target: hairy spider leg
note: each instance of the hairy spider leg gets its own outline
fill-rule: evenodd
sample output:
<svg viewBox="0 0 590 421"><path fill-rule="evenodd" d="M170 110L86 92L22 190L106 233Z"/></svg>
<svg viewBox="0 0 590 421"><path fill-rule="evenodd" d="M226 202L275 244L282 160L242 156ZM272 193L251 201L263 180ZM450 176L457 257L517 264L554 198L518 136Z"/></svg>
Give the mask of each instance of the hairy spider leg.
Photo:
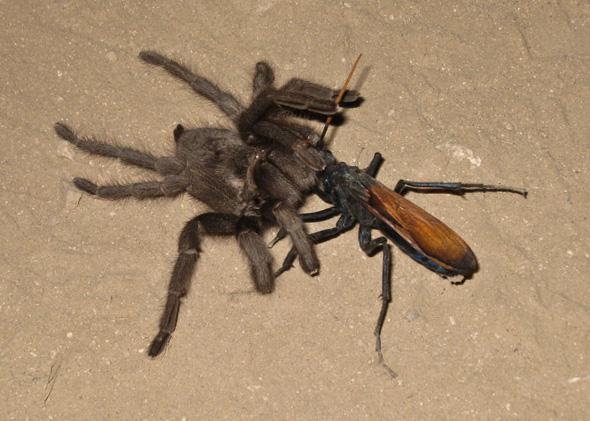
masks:
<svg viewBox="0 0 590 421"><path fill-rule="evenodd" d="M240 115L244 110L244 106L230 93L221 89L215 84L206 78L196 74L191 71L185 66L154 51L141 51L138 57L147 63L161 67L174 76L184 81L198 94L208 99L212 102L226 115L236 124Z"/></svg>
<svg viewBox="0 0 590 421"><path fill-rule="evenodd" d="M257 291L264 293L269 293L273 291L274 281L272 270L272 258L257 230L256 224L248 218L240 218L234 215L213 212L199 215L188 221L180 233L178 245L178 256L169 283L166 304L160 320L160 330L153 340L148 351L149 356L154 357L160 354L165 347L176 327L182 298L186 296L189 290L193 273L201 251L200 244L201 236L223 236L236 235L240 247L247 258Z"/></svg>
<svg viewBox="0 0 590 421"><path fill-rule="evenodd" d="M80 137L68 126L65 123L59 122L53 126L58 136L84 151L92 154L119 159L122 163L158 172L163 175L169 175L180 174L185 166L176 158L172 156L158 157L146 152L131 148L97 140L92 137Z"/></svg>
<svg viewBox="0 0 590 421"><path fill-rule="evenodd" d="M97 185L88 179L77 177L72 180L77 188L91 194L102 198L114 200L132 197L139 199L146 199L162 197L173 197L184 192L188 185L188 179L174 175L163 177L163 181L146 181L127 184Z"/></svg>
<svg viewBox="0 0 590 421"><path fill-rule="evenodd" d="M318 231L309 235L309 237L313 244L319 244L336 238L343 233L353 228L356 223L354 217L346 215L342 215L337 222L336 227ZM298 254L297 250L293 246L284 259L281 266L275 273L275 278L279 276L283 273L291 269Z"/></svg>

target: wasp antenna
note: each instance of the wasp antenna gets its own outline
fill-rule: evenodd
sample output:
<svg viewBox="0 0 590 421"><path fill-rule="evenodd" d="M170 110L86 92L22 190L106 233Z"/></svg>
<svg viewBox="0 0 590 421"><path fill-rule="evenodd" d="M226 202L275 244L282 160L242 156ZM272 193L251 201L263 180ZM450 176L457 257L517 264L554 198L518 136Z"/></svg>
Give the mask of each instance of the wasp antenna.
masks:
<svg viewBox="0 0 590 421"><path fill-rule="evenodd" d="M336 99L336 106L339 105L348 87L350 81L363 54L359 54L352 67ZM320 149L324 149L325 145L324 139L327 132L329 126L333 119L333 115L329 115L327 118L324 126L319 140L316 145Z"/></svg>

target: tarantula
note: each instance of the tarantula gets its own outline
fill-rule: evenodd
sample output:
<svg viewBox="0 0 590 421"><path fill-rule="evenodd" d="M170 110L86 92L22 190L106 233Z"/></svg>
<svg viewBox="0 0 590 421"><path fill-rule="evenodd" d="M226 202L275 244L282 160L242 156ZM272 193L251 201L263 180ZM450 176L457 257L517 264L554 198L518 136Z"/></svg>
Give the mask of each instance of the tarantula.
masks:
<svg viewBox="0 0 590 421"><path fill-rule="evenodd" d="M274 88L274 72L267 62L257 62L253 82L253 101L246 108L231 94L222 90L208 79L193 73L184 66L153 51L142 51L139 56L145 62L162 67L171 74L189 84L196 93L212 101L234 124L236 131L214 127L187 129L178 124L173 134L176 144L175 156L157 157L149 153L80 136L63 123L57 122L54 129L60 137L86 152L119 159L124 163L155 171L162 176L162 180L99 186L85 178L73 178L76 187L92 195L107 199L173 197L185 192L207 205L212 211L196 216L187 222L179 235L177 259L170 279L166 304L161 318L159 331L151 343L147 354L153 358L162 352L176 327L181 300L187 294L200 250L200 236L235 236L250 265L251 276L257 291L264 294L272 292L275 284L271 256L260 234L269 226L276 225L289 235L305 272L312 275L318 273L319 265L312 243L297 212L304 195L317 184L316 172L325 167L323 156L313 145L320 137L313 129L292 120L285 108L332 116L337 110L335 90L304 80L292 79L280 89ZM358 99L358 92L348 91L342 102L352 104Z"/></svg>

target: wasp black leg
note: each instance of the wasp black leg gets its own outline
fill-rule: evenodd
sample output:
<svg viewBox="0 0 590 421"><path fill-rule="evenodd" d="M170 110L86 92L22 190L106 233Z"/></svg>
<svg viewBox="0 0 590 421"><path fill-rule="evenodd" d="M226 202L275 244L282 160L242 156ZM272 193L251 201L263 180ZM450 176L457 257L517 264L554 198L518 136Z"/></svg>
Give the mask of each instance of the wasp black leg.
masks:
<svg viewBox="0 0 590 421"><path fill-rule="evenodd" d="M342 212L335 207L331 207L323 210L308 213L300 214L300 216L303 222L317 222L324 221L340 214Z"/></svg>
<svg viewBox="0 0 590 421"><path fill-rule="evenodd" d="M316 195L318 197L324 202L330 205L333 205L333 202L329 196L324 192L318 188L315 188L312 193Z"/></svg>
<svg viewBox="0 0 590 421"><path fill-rule="evenodd" d="M335 238L344 232L349 231L356 223L356 219L342 215L338 221L336 227L323 230L313 233L309 235L310 240L313 244L317 244L325 242ZM291 249L285 258L282 265L275 273L275 278L279 276L293 267L293 263L297 256L297 252L293 247Z"/></svg>
<svg viewBox="0 0 590 421"><path fill-rule="evenodd" d="M318 244L335 238L343 232L338 228L332 228L323 230L310 234L309 238L313 244ZM291 249L285 258L280 268L275 272L274 276L276 278L293 267L293 264L298 255L296 248L291 248Z"/></svg>
<svg viewBox="0 0 590 421"><path fill-rule="evenodd" d="M383 356L381 346L381 333L392 297L391 290L392 255L391 248L385 237L379 237L375 239L371 239L371 226L361 226L359 230L359 244L361 248L368 256L372 256L381 251L383 255L382 278L382 291L381 295L382 303L380 312L377 321L374 332L376 339L376 345L375 349L378 355L379 361L385 368L390 376L394 378L398 376L385 362Z"/></svg>
<svg viewBox="0 0 590 421"><path fill-rule="evenodd" d="M381 154L377 152L372 159L368 167L364 170L365 172L366 173L372 177L376 177L376 175L378 171L384 160Z"/></svg>
<svg viewBox="0 0 590 421"><path fill-rule="evenodd" d="M461 195L470 192L508 192L522 195L526 198L528 194L527 190L507 186L495 185L489 185L477 183L438 182L416 182L404 180L399 180L394 190L398 193L403 195L409 191L413 191L425 193L436 192L447 192L451 194L457 194Z"/></svg>
<svg viewBox="0 0 590 421"><path fill-rule="evenodd" d="M332 207L320 211L314 212L309 213L299 214L299 216L303 222L318 222L326 220L338 215L341 213L336 207ZM285 229L281 228L273 239L269 244L270 249L280 241L286 237L287 233Z"/></svg>

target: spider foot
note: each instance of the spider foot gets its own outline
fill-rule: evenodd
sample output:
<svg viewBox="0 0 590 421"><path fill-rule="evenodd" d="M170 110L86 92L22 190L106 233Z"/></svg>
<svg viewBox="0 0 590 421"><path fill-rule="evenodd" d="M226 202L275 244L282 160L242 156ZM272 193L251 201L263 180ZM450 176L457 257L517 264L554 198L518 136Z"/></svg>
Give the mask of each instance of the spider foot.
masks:
<svg viewBox="0 0 590 421"><path fill-rule="evenodd" d="M163 350L170 339L171 335L169 333L160 331L156 337L155 337L150 345L148 352L148 355L153 358L159 355Z"/></svg>
<svg viewBox="0 0 590 421"><path fill-rule="evenodd" d="M160 54L154 51L146 50L145 51L141 51L139 54L139 58L148 63L151 64L160 66L168 62L169 60Z"/></svg>
<svg viewBox="0 0 590 421"><path fill-rule="evenodd" d="M73 181L74 185L79 189L83 191L92 195L96 195L98 190L98 188L96 184L87 179L77 177L73 179Z"/></svg>
<svg viewBox="0 0 590 421"><path fill-rule="evenodd" d="M78 140L72 129L65 124L61 122L57 122L54 126L54 129L58 135L58 136L67 141L74 143Z"/></svg>

